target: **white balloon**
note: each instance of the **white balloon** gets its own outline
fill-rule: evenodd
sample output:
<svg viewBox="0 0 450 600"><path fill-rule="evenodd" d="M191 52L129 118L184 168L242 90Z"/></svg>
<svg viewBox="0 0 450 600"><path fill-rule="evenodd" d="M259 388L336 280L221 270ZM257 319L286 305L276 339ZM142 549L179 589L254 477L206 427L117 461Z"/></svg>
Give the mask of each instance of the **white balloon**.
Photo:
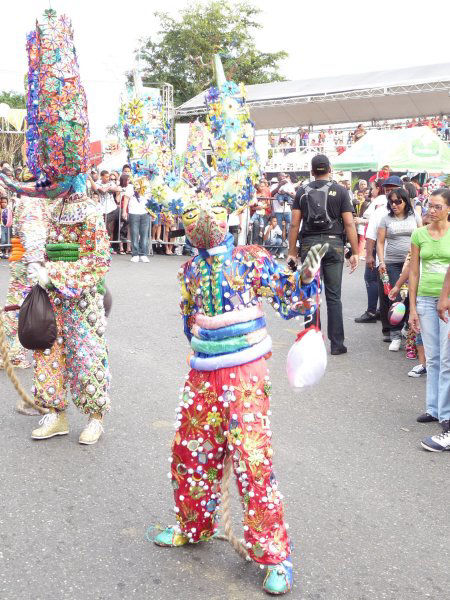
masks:
<svg viewBox="0 0 450 600"><path fill-rule="evenodd" d="M287 358L287 372L288 380L291 386L295 391L299 391L305 388L316 384L321 379L325 372L327 364L327 354L326 349L321 331L311 328L305 332L300 339L293 344L289 351Z"/></svg>

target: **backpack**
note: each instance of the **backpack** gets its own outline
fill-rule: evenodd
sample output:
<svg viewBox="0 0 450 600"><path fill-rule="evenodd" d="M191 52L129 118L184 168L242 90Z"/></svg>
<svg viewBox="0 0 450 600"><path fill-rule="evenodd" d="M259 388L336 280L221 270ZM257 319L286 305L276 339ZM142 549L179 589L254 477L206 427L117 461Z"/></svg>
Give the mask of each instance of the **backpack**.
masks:
<svg viewBox="0 0 450 600"><path fill-rule="evenodd" d="M330 218L327 210L328 198L328 194L333 183L330 181L320 188L319 189L313 188L308 184L304 189L307 197L308 213L306 221L306 229L311 232L315 231L319 232L324 231L329 231L337 221Z"/></svg>

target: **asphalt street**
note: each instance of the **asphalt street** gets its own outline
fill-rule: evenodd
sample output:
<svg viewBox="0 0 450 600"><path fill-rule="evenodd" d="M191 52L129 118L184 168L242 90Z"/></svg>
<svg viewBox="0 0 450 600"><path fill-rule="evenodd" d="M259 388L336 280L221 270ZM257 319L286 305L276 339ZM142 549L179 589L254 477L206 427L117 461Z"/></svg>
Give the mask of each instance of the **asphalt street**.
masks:
<svg viewBox="0 0 450 600"><path fill-rule="evenodd" d="M261 590L262 573L255 565L244 562L226 542L218 540L192 548L159 549L149 541L156 526L173 523L171 488L167 478L169 452L179 388L187 370L188 345L183 335L178 310L179 295L176 274L183 257L152 256L149 264L131 264L126 257L116 255L107 281L115 299L108 329L112 374L112 410L105 423L106 433L96 446L81 447L77 440L86 418L70 406L70 435L36 443L29 436L38 419L15 414L16 393L2 370L0 379L0 600L99 600L114 599L252 600L267 597ZM437 424L419 425L414 419L424 408L425 380L406 377L413 364L401 353L388 352L379 324L357 325L352 320L366 309L363 270L344 277L343 298L348 355L330 356L326 375L316 387L298 395L290 390L285 373L285 358L299 326L298 321L283 322L267 305L268 325L275 344L270 366L273 391L274 462L294 546L295 586L290 597L301 600L416 600L448 598L450 586L449 532L449 453L437 454L422 451L419 442L423 436L440 431ZM0 261L0 297L3 302L8 278L7 261ZM234 501L234 529L240 534L240 506ZM29 388L32 373L18 373Z"/></svg>

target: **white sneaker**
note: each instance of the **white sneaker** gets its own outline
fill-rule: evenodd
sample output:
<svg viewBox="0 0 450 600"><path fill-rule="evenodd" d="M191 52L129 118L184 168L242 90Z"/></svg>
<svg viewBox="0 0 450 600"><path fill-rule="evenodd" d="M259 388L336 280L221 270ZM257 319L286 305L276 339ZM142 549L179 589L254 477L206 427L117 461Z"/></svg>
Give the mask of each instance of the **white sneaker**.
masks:
<svg viewBox="0 0 450 600"><path fill-rule="evenodd" d="M81 433L79 439L80 444L88 445L92 445L96 443L104 431L103 425L101 420L93 418L91 418L86 426Z"/></svg>
<svg viewBox="0 0 450 600"><path fill-rule="evenodd" d="M145 256L140 256L140 261L144 263L148 263L150 262L147 256L143 255Z"/></svg>
<svg viewBox="0 0 450 600"><path fill-rule="evenodd" d="M401 346L401 339L399 338L395 338L397 339L392 340L389 346L389 350L394 352L398 352L400 350Z"/></svg>
<svg viewBox="0 0 450 600"><path fill-rule="evenodd" d="M426 374L426 368L423 364L419 364L414 367L408 372L408 376L411 377L417 378L424 374Z"/></svg>
<svg viewBox="0 0 450 600"><path fill-rule="evenodd" d="M134 256L131 258L131 262L135 263L139 262L139 256Z"/></svg>

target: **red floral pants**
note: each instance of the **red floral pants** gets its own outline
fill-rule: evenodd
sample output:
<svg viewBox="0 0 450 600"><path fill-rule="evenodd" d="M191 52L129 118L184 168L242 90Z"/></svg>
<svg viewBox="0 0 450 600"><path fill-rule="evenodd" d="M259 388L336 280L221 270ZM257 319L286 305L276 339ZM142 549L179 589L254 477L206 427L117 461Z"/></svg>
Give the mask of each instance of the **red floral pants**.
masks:
<svg viewBox="0 0 450 600"><path fill-rule="evenodd" d="M172 448L172 483L174 488L175 510L180 529L194 542L210 539L216 528L216 511L220 502L220 488L225 458L231 456L245 513L243 522L246 546L251 557L257 562L264 564L276 564L283 561L290 553L289 542L284 522L281 498L272 468L272 457L269 401L271 389L265 359L260 359L238 367L226 368L211 372L191 370L180 393L180 404L177 410L177 429Z"/></svg>

